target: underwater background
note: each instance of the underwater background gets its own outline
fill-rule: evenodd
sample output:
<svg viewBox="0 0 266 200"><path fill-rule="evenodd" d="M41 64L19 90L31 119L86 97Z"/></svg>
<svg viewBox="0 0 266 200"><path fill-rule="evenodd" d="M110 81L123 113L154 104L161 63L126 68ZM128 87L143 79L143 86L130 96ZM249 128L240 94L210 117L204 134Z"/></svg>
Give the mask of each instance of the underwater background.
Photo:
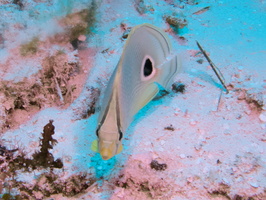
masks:
<svg viewBox="0 0 266 200"><path fill-rule="evenodd" d="M195 199L252 199L261 200L266 199L266 66L266 0L156 0L0 0L0 195L1 199L109 199L113 200L152 199L190 200ZM96 133L99 110L108 81L118 62L131 29L143 23L149 23L159 28L169 36L174 52L182 58L183 69L174 79L174 84L169 94L153 100L139 111L124 135L122 152L109 160L103 160L99 154L91 150L91 144L97 138ZM202 46L207 55L220 70L229 93L225 92L221 83L197 45L196 40Z"/></svg>

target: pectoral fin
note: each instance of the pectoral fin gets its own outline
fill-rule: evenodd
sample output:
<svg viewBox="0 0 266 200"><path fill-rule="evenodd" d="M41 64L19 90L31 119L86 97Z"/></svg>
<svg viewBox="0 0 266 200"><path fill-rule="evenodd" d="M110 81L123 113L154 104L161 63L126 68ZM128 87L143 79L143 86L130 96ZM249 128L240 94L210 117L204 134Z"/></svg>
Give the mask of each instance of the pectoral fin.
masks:
<svg viewBox="0 0 266 200"><path fill-rule="evenodd" d="M121 143L118 149L117 154L121 153L123 149L123 145Z"/></svg>
<svg viewBox="0 0 266 200"><path fill-rule="evenodd" d="M95 152L99 152L98 147L98 140L94 140L91 145L91 150Z"/></svg>

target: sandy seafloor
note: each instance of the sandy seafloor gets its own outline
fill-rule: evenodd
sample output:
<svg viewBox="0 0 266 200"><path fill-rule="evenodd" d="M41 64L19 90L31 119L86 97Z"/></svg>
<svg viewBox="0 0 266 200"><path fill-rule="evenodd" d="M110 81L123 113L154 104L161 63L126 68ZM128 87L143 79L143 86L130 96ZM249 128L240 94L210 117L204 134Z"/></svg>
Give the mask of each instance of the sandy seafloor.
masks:
<svg viewBox="0 0 266 200"><path fill-rule="evenodd" d="M15 109L1 88L1 145L10 149L21 148L30 157L38 148L40 134L50 119L54 119L55 133L53 137L59 142L51 151L54 157L63 159L64 167L53 171L63 180L74 174L86 172L96 179L95 183L80 193L72 197L59 194L48 197L40 190L32 193L31 199L108 199L116 200L147 199L172 199L176 200L195 199L266 199L266 63L266 0L201 0L197 1L153 0L136 1L130 0L104 0L97 2L95 17L96 21L90 35L86 35L86 41L82 42L82 48L74 50L70 43L65 42L57 43L55 34L64 35L64 27L61 27L59 21L71 13L77 12L89 6L90 0L76 1L72 0L62 1L23 0L21 8L10 0L0 0L0 64L1 86L4 81L10 84L24 82L39 82L37 74L41 73L44 59L60 48L65 52L62 63L78 63L82 71L70 82L77 87L70 103L61 100L61 104L48 104L39 108ZM124 151L108 161L103 161L98 154L90 149L91 142L96 139L95 131L97 123L98 112L87 117L81 117L92 103L91 87L101 90L101 99L106 84L120 57L126 40L121 38L124 32L121 23L130 28L143 23L150 23L164 30L169 36L175 51L183 56L183 71L174 78L185 85L185 93L176 93L172 91L161 99L152 101L139 112L125 134ZM230 92L222 94L220 103L218 103L222 87L214 73L196 45L196 39L202 45L212 60L222 72ZM30 187L37 183L42 173L49 173L50 169L38 169L31 172L17 171L16 179L23 182ZM29 41L38 36L40 43L37 52L33 55L20 56L19 50L22 44ZM163 16L173 16L186 20L187 25L175 33ZM3 185L1 193L20 194L19 188L10 188L12 178L8 174L1 181ZM149 163L153 160L166 164L167 168L161 171L152 170ZM11 117L12 126L2 129L12 107L14 111ZM7 167L2 164L0 173L4 174ZM49 185L45 180L41 183L49 190ZM139 13L136 8L136 2L140 2ZM205 12L196 12L208 6ZM174 127L170 130L164 127Z"/></svg>

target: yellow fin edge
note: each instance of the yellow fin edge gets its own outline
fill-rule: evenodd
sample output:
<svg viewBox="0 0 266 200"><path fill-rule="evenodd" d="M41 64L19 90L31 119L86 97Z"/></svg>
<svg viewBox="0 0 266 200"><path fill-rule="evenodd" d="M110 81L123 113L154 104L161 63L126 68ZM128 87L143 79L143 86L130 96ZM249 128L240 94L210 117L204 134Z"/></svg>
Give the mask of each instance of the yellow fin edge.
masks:
<svg viewBox="0 0 266 200"><path fill-rule="evenodd" d="M98 140L94 140L91 145L91 150L95 152L99 152L98 147Z"/></svg>
<svg viewBox="0 0 266 200"><path fill-rule="evenodd" d="M123 149L123 145L121 143L118 149L117 154L121 153Z"/></svg>

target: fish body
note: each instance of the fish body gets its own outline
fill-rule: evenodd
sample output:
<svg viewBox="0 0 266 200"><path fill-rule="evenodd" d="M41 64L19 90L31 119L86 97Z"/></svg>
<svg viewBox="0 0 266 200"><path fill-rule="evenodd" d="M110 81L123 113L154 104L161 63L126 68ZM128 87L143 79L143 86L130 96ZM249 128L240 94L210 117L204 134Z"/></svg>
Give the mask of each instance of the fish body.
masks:
<svg viewBox="0 0 266 200"><path fill-rule="evenodd" d="M122 146L121 142L124 134L130 124L133 120L135 114L150 101L154 98L159 91L159 88L162 87L167 90L171 87L173 77L181 70L181 62L178 56L173 54L171 44L167 35L161 30L150 24L143 24L135 27L131 30L119 61L110 79L105 92L99 116L97 129L96 133L98 137L97 141L93 143L93 149L98 151L104 160L107 160L111 158L122 151Z"/></svg>

